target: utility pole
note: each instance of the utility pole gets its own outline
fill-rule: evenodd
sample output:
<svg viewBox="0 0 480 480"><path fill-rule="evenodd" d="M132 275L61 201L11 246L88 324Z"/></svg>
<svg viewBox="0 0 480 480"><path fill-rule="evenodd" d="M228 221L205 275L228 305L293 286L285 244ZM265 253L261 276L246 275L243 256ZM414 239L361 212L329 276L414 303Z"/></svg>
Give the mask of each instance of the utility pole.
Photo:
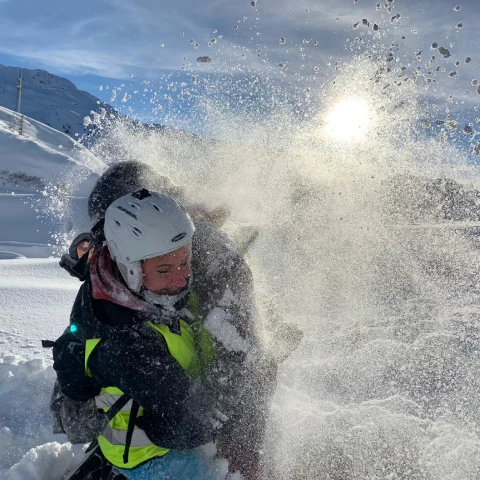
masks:
<svg viewBox="0 0 480 480"><path fill-rule="evenodd" d="M19 77L18 76L17 95L17 112L20 114L19 132L20 135L23 135L23 130L24 118L23 114L21 114L21 97L22 93L23 75L22 68L20 68Z"/></svg>

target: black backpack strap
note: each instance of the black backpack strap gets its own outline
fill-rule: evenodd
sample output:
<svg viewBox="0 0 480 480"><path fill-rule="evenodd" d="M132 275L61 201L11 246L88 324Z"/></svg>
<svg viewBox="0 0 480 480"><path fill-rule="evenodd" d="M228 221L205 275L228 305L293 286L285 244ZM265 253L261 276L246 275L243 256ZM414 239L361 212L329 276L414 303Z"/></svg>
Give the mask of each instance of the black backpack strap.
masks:
<svg viewBox="0 0 480 480"><path fill-rule="evenodd" d="M131 399L132 398L124 393L122 396L117 399L109 410L106 414L107 422L110 422ZM98 443L97 440L93 440L87 449L85 453L87 453L93 449L97 447Z"/></svg>
<svg viewBox="0 0 480 480"><path fill-rule="evenodd" d="M125 448L123 458L124 464L127 464L128 462L129 451L134 430L137 416L140 408L137 402L133 401L132 406L130 413L127 431Z"/></svg>
<svg viewBox="0 0 480 480"><path fill-rule="evenodd" d="M108 411L106 414L108 421L110 422L120 411L131 399L131 397L125 394L124 393L121 397L116 400L112 406Z"/></svg>

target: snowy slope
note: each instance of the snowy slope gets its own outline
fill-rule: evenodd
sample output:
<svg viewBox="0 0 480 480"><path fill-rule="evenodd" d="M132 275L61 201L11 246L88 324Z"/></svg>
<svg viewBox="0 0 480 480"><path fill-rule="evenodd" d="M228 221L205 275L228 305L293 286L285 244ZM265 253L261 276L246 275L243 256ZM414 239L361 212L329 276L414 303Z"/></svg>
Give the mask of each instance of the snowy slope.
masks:
<svg viewBox="0 0 480 480"><path fill-rule="evenodd" d="M31 260L0 260L0 380L0 474L0 478L24 480L38 478L50 479L59 478L60 472L66 468L61 459L68 464L72 457L70 444L65 445L65 438L51 433L48 405L54 375L51 365L51 351L42 349L40 339L56 339L68 323L69 309L81 284L58 267L58 260L49 259ZM22 461L22 456L37 445L43 445ZM51 447L47 444L56 440L62 442ZM21 462L9 472L4 471L18 462ZM73 451L81 451L80 446ZM40 475L35 472L38 468Z"/></svg>
<svg viewBox="0 0 480 480"><path fill-rule="evenodd" d="M71 82L64 78L56 76L42 70L35 70L23 69L23 84L21 110L24 114L71 136L82 135L84 131L83 119L92 111L99 112L100 104L109 111L111 106L106 105L95 97L88 93L80 90ZM17 99L17 86L20 68L0 65L0 105L16 111Z"/></svg>
<svg viewBox="0 0 480 480"><path fill-rule="evenodd" d="M72 138L25 116L24 123L24 135L20 136L17 131L21 116L6 108L0 106L0 226L0 256L7 256L6 252L17 253L29 256L50 256L53 250L47 245L55 243L53 237L65 221L73 222L69 217L72 210L84 209L85 200L98 176L107 166Z"/></svg>

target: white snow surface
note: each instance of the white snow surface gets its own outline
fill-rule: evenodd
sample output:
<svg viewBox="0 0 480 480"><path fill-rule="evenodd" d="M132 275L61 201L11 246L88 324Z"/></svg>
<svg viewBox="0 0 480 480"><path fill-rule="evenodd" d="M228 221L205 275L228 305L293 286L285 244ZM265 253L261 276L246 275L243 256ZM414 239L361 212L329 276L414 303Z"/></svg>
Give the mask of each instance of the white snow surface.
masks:
<svg viewBox="0 0 480 480"><path fill-rule="evenodd" d="M56 339L68 325L69 312L80 284L60 268L56 259L17 259L0 261L0 453L0 476L1 480L57 479L77 460L81 457L83 446L71 446L64 436L51 434L51 420L48 406L54 379L51 351L41 347L41 339Z"/></svg>

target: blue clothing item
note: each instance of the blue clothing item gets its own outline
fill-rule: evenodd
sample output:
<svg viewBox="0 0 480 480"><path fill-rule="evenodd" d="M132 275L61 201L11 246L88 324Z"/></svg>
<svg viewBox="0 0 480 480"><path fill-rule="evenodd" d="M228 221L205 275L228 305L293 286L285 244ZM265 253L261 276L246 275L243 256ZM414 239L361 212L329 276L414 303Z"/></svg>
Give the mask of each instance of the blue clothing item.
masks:
<svg viewBox="0 0 480 480"><path fill-rule="evenodd" d="M184 451L172 450L162 458L153 459L141 465L134 469L130 470L115 468L130 480L199 480L222 480L216 471L213 460L208 458L198 449Z"/></svg>

